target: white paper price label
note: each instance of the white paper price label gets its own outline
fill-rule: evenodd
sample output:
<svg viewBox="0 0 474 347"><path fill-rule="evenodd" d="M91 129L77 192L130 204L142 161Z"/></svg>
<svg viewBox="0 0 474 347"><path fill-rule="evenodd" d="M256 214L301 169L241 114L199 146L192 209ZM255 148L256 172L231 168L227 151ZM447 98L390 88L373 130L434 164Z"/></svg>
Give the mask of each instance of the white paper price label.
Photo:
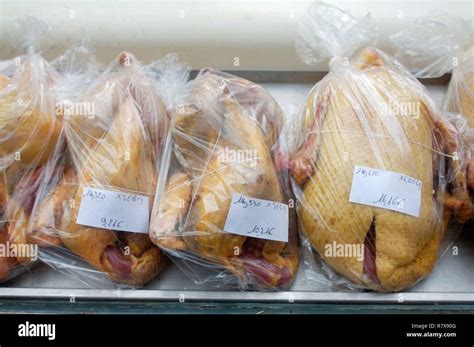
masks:
<svg viewBox="0 0 474 347"><path fill-rule="evenodd" d="M148 233L149 219L149 198L143 195L131 194L125 192L104 190L88 187L84 187L80 206L76 222L78 224L105 229L142 233Z"/></svg>
<svg viewBox="0 0 474 347"><path fill-rule="evenodd" d="M354 170L349 201L355 203L391 210L417 217L419 216L420 208L422 182L415 178L410 177L400 173L355 165Z"/></svg>
<svg viewBox="0 0 474 347"><path fill-rule="evenodd" d="M254 198L234 193L232 199L224 228L224 231L231 233L249 237L253 237L270 240L288 242L289 213L288 209L288 205L282 203Z"/></svg>

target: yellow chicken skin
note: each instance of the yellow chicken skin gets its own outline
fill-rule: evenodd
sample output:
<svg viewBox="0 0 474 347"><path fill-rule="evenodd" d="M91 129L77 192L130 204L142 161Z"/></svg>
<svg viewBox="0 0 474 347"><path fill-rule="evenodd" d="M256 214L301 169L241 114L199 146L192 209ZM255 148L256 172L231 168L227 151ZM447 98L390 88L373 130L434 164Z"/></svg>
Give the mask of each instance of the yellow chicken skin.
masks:
<svg viewBox="0 0 474 347"><path fill-rule="evenodd" d="M65 246L86 260L97 269L106 273L116 282L133 285L142 285L157 275L163 268L165 264L165 258L162 252L152 244L147 235L124 232L118 232L81 225L76 223L78 210L83 194L84 186L97 186L114 190L118 189L153 196L155 183L154 152L133 100L129 96L122 101L112 122L109 129L91 153L77 178L79 185L73 194L74 206L67 205L59 227L61 240ZM128 247L128 252L121 246Z"/></svg>
<svg viewBox="0 0 474 347"><path fill-rule="evenodd" d="M376 50L366 49L355 60L357 64L327 76L313 91L306 102L304 125L308 127L306 138L292 158L290 164L292 174L301 188L301 205L300 214L302 226L312 245L332 268L358 285L363 285L379 291L399 291L410 287L430 272L436 260L440 243L446 227L447 218L443 218L442 206L440 198L437 167L440 159L439 152L444 150L444 144L438 142L436 117L415 82L385 66L383 57ZM402 173L422 181L420 214L416 217L388 210L349 202L354 165L359 165ZM337 257L325 256L326 245L334 243L345 245L364 245L364 259L355 256ZM397 114L397 110L384 112L382 106L393 102L410 105L419 105L418 111L409 115Z"/></svg>
<svg viewBox="0 0 474 347"><path fill-rule="evenodd" d="M153 241L165 249L185 251L198 255L208 261L224 266L243 282L255 280L264 287L276 288L290 285L298 266L298 253L296 229L291 227L289 243L251 238L226 232L224 228L233 193L274 201L285 202L285 198L270 149L275 142L281 114L265 115L274 124L265 124L266 128L260 124L261 114L249 114L248 107L251 103L251 97L245 96L244 89L251 95L253 83L236 78L227 80L211 71L205 71L197 81L192 91L192 98L195 103L181 107L176 116L173 137L176 156L181 168L171 176L164 194L164 201L180 199L181 205L178 211L176 202L173 206L161 202L156 224L152 222L151 233ZM244 160L232 163L222 159L222 152L248 150L255 154L254 160ZM270 105L263 112L274 112L273 100L264 95ZM263 96L263 89L254 87L255 91L259 98Z"/></svg>
<svg viewBox="0 0 474 347"><path fill-rule="evenodd" d="M41 182L42 173L44 169L44 165L28 172L24 174L15 186L13 193L9 198L6 213L8 220L6 224L7 232L9 241L13 244L28 246L34 243L28 236L27 229L38 189ZM20 264L27 264L32 260L28 257L18 257L17 259Z"/></svg>
<svg viewBox="0 0 474 347"><path fill-rule="evenodd" d="M15 268L18 264L17 259L16 257L1 257L0 260L0 283L9 280ZM0 244L6 245L8 240L6 232L0 231Z"/></svg>
<svg viewBox="0 0 474 347"><path fill-rule="evenodd" d="M7 221L4 220L7 207L7 203L8 199L6 188L4 183L0 179L0 243L2 245L6 245L8 240ZM0 283L8 280L13 271L15 267L18 263L15 257L4 257L0 257Z"/></svg>
<svg viewBox="0 0 474 347"><path fill-rule="evenodd" d="M59 167L53 176L54 180L51 185L53 187L47 193L45 197L38 202L38 207L35 212L31 217L31 225L26 233L29 241L43 247L54 246L58 246L62 245L60 236L60 231L56 229L60 222L65 210L72 201L77 185L77 176L73 168L67 168Z"/></svg>
<svg viewBox="0 0 474 347"><path fill-rule="evenodd" d="M186 244L181 237L174 237L174 230L177 225L181 225L185 223L186 214L189 208L192 192L192 186L186 174L178 172L171 176L166 186L164 196L159 198L160 203L155 216L152 216L150 224L150 236L153 242L165 248L182 251L187 249Z"/></svg>
<svg viewBox="0 0 474 347"><path fill-rule="evenodd" d="M0 78L0 102L0 136L1 140L0 155L7 168L7 182L10 192L16 182L21 176L23 172L29 168L43 165L53 152L61 130L61 121L55 117L53 106L47 98L41 100L40 95L34 95L32 89L36 85L31 80L30 63L23 63L24 71L19 82L15 79L17 83L13 83L7 78L2 75Z"/></svg>

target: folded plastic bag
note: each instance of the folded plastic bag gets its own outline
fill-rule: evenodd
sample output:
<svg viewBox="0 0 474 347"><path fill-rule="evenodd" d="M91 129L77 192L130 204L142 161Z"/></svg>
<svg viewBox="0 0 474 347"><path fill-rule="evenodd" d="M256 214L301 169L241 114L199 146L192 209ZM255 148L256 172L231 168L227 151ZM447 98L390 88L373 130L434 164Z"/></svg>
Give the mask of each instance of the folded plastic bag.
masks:
<svg viewBox="0 0 474 347"><path fill-rule="evenodd" d="M453 157L446 144L451 140L450 132L423 86L395 60L377 49L368 47L372 43L375 29L369 14L359 21L347 13L330 5L316 4L310 8L308 17L302 22L296 47L303 60L308 63L330 58L328 74L314 86L298 119L284 131L290 150L289 164L294 191L298 200L298 214L303 235L327 266L318 267L326 270L329 283L334 286L342 284L334 275L333 270L351 282L342 282L347 289L368 288L379 291L400 291L410 287L429 274L437 258L450 215L444 206L447 159Z"/></svg>
<svg viewBox="0 0 474 347"><path fill-rule="evenodd" d="M156 81L141 65L132 54L124 52L112 62L100 76L91 78L87 60L76 64L62 64L73 72L63 74L72 85L58 90L58 109L63 113L64 123L61 140L56 149L57 154L50 164L35 205L35 220L30 224L29 233L40 238L45 247L40 250L40 259L57 270L75 277L94 288L143 285L155 277L165 266L166 258L159 248L152 244L148 235L149 214L153 201L161 146L168 122L166 110L155 86ZM92 54L76 47L72 55L57 61L76 62L78 56ZM70 93L66 91L75 89L74 81L91 81L85 89Z"/></svg>
<svg viewBox="0 0 474 347"><path fill-rule="evenodd" d="M27 50L26 54L1 64L0 75L0 282L7 280L22 272L26 266L37 260L37 247L27 236L26 232L36 194L44 167L54 150L61 128L61 119L55 115L54 101L51 95L57 76L46 60L36 51L39 39L44 31L44 24L30 17L18 21L20 26L22 45Z"/></svg>
<svg viewBox="0 0 474 347"><path fill-rule="evenodd" d="M210 286L267 289L276 289L288 287L294 278L298 267L298 247L297 232L292 208L288 208L290 193L287 171L278 167L277 143L283 120L283 113L279 106L263 88L249 81L213 69L204 69L186 87L176 104L175 113L164 155L157 193L150 226L150 235L154 242L167 252L180 268L197 283L205 283Z"/></svg>

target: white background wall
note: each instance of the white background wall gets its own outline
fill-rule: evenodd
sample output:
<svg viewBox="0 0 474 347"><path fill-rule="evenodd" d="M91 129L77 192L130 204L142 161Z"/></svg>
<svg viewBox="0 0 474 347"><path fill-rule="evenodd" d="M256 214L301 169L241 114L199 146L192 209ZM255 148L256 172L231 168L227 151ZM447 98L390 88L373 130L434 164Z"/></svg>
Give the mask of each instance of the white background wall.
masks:
<svg viewBox="0 0 474 347"><path fill-rule="evenodd" d="M48 23L50 30L44 53L49 58L56 56L83 37L88 37L100 60L106 63L113 59L121 50L130 50L140 59L147 62L171 52L176 52L195 68L210 66L226 69L234 69L234 57L239 57L240 69L281 70L307 70L294 51L294 41L298 22L312 1L182 1L120 1L104 0L100 1L80 0L73 1L65 0L0 0L0 59L10 58L21 52L18 48L15 32L15 19L24 15L34 15ZM387 48L386 36L405 26L407 22L418 16L429 14L431 10L439 10L470 20L474 17L473 0L415 1L378 0L366 1L330 1L357 16L361 16L370 11L378 23L380 37L378 47ZM327 70L325 63L318 65L315 70Z"/></svg>

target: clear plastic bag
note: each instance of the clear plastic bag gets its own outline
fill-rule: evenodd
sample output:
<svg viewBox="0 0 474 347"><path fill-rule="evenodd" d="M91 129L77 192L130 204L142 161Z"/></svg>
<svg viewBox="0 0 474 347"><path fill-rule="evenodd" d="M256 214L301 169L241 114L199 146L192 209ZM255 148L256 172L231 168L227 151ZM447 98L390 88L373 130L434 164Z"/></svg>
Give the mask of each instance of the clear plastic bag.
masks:
<svg viewBox="0 0 474 347"><path fill-rule="evenodd" d="M56 61L64 79L62 88L57 89L57 111L64 116L64 125L54 158L49 165L34 207L35 218L30 224L28 232L44 246L40 250L40 259L57 270L73 277L94 288L113 288L142 286L159 274L166 264L166 258L159 248L152 244L148 235L148 221L154 195L161 151L168 124L167 112L156 87L154 76L129 53L123 52L99 75L92 53L82 46L78 46Z"/></svg>
<svg viewBox="0 0 474 347"><path fill-rule="evenodd" d="M426 17L420 18L403 30L392 35L391 39L397 51L396 56L404 61L417 77L438 77L451 72L451 78L442 108L445 113L444 117L452 123L451 132L456 138L458 150L455 155L460 159L452 165L449 177L459 181L460 176L464 176L464 183L466 187L459 188L459 182L448 182L452 190L470 192L471 198L467 195L462 198L448 199L448 203L460 221L465 222L474 217L474 206L472 202L472 193L474 186L470 182L474 165L472 161L470 148L474 146L474 140L472 135L474 123L474 38L471 25L462 19L437 12Z"/></svg>
<svg viewBox="0 0 474 347"><path fill-rule="evenodd" d="M468 125L470 128L474 128L474 46L464 52L461 56L459 63L460 64L453 69L451 79L445 101L444 109L452 112L461 114L468 121Z"/></svg>
<svg viewBox="0 0 474 347"><path fill-rule="evenodd" d="M469 127L474 127L474 38L471 25L467 22L460 18L452 17L445 13L436 13L419 19L403 30L392 35L391 39L396 49L396 56L404 61L408 68L413 71L416 77L428 78L439 77L447 73L452 74L443 108L449 112L462 114L467 119Z"/></svg>
<svg viewBox="0 0 474 347"><path fill-rule="evenodd" d="M452 156L448 158L447 171L447 189L445 199L445 207L450 210L456 221L461 224L465 223L474 218L474 208L472 200L472 193L474 190L474 160L473 156L474 136L474 130L468 126L467 120L459 114L444 112L443 117L445 118L446 130L450 135L450 139L447 143L447 150Z"/></svg>
<svg viewBox="0 0 474 347"><path fill-rule="evenodd" d="M390 39L395 49L395 57L401 61L417 78L435 78L451 72L460 65L462 60L461 56L467 51L473 40L470 24L462 19L453 17L446 13L440 12L434 12L430 15L425 17L418 18L413 22L406 25L404 29L391 35Z"/></svg>
<svg viewBox="0 0 474 347"><path fill-rule="evenodd" d="M279 161L281 154L277 144L283 120L282 110L272 97L261 87L251 82L226 73L210 69L204 69L188 84L175 102L175 113L165 149L150 226L150 236L192 280L212 287L271 290L290 287L297 271L299 259L298 239L293 207L285 207L291 200L287 170L282 168ZM269 211L264 209L270 205L287 211L286 221L274 228L287 237L287 241L274 241L262 236L256 237L242 224L238 223L231 228L228 224L231 206L244 199L249 205L249 210L258 211L261 223L268 219ZM251 212L243 212L239 221L245 221Z"/></svg>
<svg viewBox="0 0 474 347"><path fill-rule="evenodd" d="M303 60L309 62L308 55L321 59L330 58L329 73L314 86L298 119L285 129L285 138L290 149L288 164L291 173L293 190L298 202L298 213L302 235L317 253L316 262L323 260L325 264L316 268L325 271L330 285L353 290L368 288L378 291L399 291L409 288L430 273L440 252L440 246L450 218L449 210L444 208L448 164L452 154L446 144L452 143L452 135L423 86L394 59L374 48L364 47L372 43L373 27L368 16L359 21L345 12L329 5L314 4L301 27L302 33L296 47ZM312 53L313 47L326 47L322 54ZM335 272L345 278L336 277ZM305 269L310 272L316 269Z"/></svg>
<svg viewBox="0 0 474 347"><path fill-rule="evenodd" d="M61 128L61 119L55 115L54 103L51 93L58 76L45 59L37 52L39 39L43 33L44 24L33 18L28 17L18 21L20 28L20 46L24 47L27 53L0 64L0 183L0 282L6 281L20 273L38 259L37 245L28 237L26 232L36 194L46 163L53 153Z"/></svg>

